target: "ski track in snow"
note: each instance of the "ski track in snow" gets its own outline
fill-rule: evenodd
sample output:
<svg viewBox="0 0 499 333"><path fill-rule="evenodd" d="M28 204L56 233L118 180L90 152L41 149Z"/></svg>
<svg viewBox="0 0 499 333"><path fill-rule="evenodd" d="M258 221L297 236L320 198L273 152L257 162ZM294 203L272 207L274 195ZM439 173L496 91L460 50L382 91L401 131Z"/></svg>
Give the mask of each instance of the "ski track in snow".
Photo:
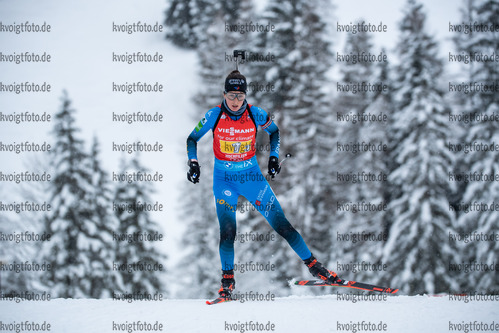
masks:
<svg viewBox="0 0 499 333"><path fill-rule="evenodd" d="M498 319L499 309L496 301L475 301L469 302L450 300L448 296L437 297L419 296L388 296L386 301L359 301L355 303L350 301L338 300L336 295L316 296L293 296L266 302L251 301L242 303L237 301L209 306L205 304L205 300L170 299L156 302L145 302L135 301L131 303L113 300L63 299L56 299L44 302L32 302L26 301L18 303L3 300L0 304L0 320L3 324L31 321L38 323L46 322L51 324L51 332L109 332L124 331L113 327L113 323L118 324L131 323L137 321L153 324L157 322L163 324L163 332L250 332L258 330L243 329L225 325L245 324L250 322L275 325L275 332L353 332L353 330L340 330L338 324L354 324L364 321L378 325L381 321L386 324L387 332L449 332L449 323L458 324L477 321L489 324ZM359 328L356 332L367 332Z"/></svg>

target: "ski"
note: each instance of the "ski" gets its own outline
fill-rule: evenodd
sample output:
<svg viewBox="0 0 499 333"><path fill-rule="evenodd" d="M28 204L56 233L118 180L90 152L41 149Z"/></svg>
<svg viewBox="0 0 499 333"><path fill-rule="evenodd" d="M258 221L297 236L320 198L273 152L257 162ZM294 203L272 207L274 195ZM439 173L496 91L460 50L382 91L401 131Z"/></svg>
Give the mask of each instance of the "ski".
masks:
<svg viewBox="0 0 499 333"><path fill-rule="evenodd" d="M222 297L218 297L212 301L206 301L207 306L208 305L212 305L221 303L226 302L233 301L233 299L229 298Z"/></svg>
<svg viewBox="0 0 499 333"><path fill-rule="evenodd" d="M327 283L322 280L301 280L299 281L295 281L294 285L311 286L333 286L350 288L368 291L377 291L377 292L393 294L397 292L400 289L394 289L387 287L382 287L365 283L354 281L345 281L345 284L339 284L335 283L333 284Z"/></svg>

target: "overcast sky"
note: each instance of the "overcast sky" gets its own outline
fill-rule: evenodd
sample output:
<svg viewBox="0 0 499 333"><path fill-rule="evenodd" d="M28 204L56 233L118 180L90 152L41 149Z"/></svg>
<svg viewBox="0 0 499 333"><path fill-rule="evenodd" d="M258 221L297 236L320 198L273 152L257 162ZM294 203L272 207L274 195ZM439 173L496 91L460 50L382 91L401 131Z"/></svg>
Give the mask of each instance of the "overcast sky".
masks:
<svg viewBox="0 0 499 333"><path fill-rule="evenodd" d="M398 25L401 20L406 1L384 0L378 0L374 1L366 0L355 0L351 1L334 1L337 8L338 22L347 23L363 18L372 23L378 23L382 21L388 28L387 33L383 33L373 34L377 44L391 50L395 45L398 39ZM444 42L446 48L449 48L448 39L452 36L449 30L449 22L455 23L460 20L459 8L463 2L458 0L418 0L422 3L427 15L427 31L435 36L439 41Z"/></svg>

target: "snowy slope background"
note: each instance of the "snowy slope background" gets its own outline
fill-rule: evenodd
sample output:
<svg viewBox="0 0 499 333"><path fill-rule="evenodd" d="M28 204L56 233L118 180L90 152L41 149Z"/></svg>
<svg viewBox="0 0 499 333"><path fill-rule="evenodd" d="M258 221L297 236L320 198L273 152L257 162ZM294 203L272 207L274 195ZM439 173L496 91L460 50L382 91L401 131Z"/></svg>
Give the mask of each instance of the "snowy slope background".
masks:
<svg viewBox="0 0 499 333"><path fill-rule="evenodd" d="M110 300L68 300L58 299L42 304L25 302L2 307L2 320L7 323L28 321L40 324L51 324L51 332L108 332L125 331L122 325L137 323L156 325L163 324L162 332L269 332L308 332L316 330L322 332L403 332L412 333L423 332L474 331L470 327L470 322L493 325L494 329L488 331L497 331L497 307L487 302L478 302L450 301L445 297L409 296L389 297L384 301L371 302L367 301L350 302L338 301L335 296L298 297L293 296L288 298L279 298L272 302L236 302L213 306L208 306L197 300L173 300L149 303L122 303ZM376 325L375 329L367 330L365 325ZM265 329L257 330L255 324ZM130 332L139 332L131 328Z"/></svg>
<svg viewBox="0 0 499 333"><path fill-rule="evenodd" d="M148 141L164 143L165 149L162 153L141 154L140 162L149 168L165 175L166 181L156 184L153 199L164 203L165 210L152 216L165 233L165 240L157 245L169 257L163 283L167 287L169 299L161 302L136 302L129 304L121 301L56 299L48 302L15 302L8 300L0 300L0 322L7 323L26 321L51 322L54 332L112 331L112 322L140 321L164 323L164 331L179 332L211 332L232 331L224 324L254 321L274 323L277 332L297 332L317 330L339 331L337 323L347 324L364 320L376 323L383 321L391 332L450 331L449 322L456 324L472 321L489 323L499 317L498 301L450 301L448 297L395 296L381 302L360 301L355 303L337 300L336 295L313 297L309 289L294 287L282 292L282 286L265 284L270 280L266 272L247 272L238 281L239 291L273 292L278 298L273 302L236 302L208 308L202 300L182 300L196 297L183 289L190 288L178 280L186 263L183 255L196 245L185 245L186 233L195 231L186 228L181 206L185 197L185 138L197 122L193 117L199 85L199 57L196 52L183 50L166 41L163 33L136 34L112 33L112 22L120 24L142 21L151 24L164 22L165 1L82 1L72 2L50 1L26 1L12 2L0 0L0 20L5 24L27 21L52 24L51 34L0 34L0 52L9 53L25 51L52 54L51 64L24 64L0 63L0 78L3 83L30 81L37 82L47 81L53 86L50 94L19 94L0 93L0 112L8 113L28 111L55 114L61 107L62 91L66 90L76 112L76 122L88 150L94 135L100 140L101 156L105 169L110 172L119 170L121 154L111 151L112 142ZM396 27L402 4L387 1L373 8L373 2L348 3L336 1L338 21L346 24L361 17L377 22L381 20L393 28L386 34L374 36L376 47L386 46L391 55L398 34ZM452 35L445 32L447 21L459 21L457 2L438 2L424 1L428 14L429 30L444 47L438 51L445 57ZM24 124L0 123L0 142L22 141L52 142L52 124ZM166 87L163 94L135 94L111 93L111 86L112 82L158 81ZM7 173L32 169L37 155L0 152L1 171ZM112 52L121 53L136 51L162 54L165 60L159 64L136 64L112 63ZM163 123L129 124L112 122L111 113L137 112L164 113ZM31 225L25 215L1 212L2 232L37 229L40 225ZM26 200L20 184L1 183L0 199L5 202ZM212 223L196 231L213 240L216 247L217 225ZM213 249L212 260L207 262L207 269L218 273L218 253ZM1 251L23 251L22 244L0 243ZM344 50L345 35L337 34L335 49ZM209 294L214 294L218 285L208 282ZM241 243L241 260L249 259ZM29 252L19 256L28 259L35 255ZM206 165L203 181L209 182ZM321 290L321 294L334 294L332 290ZM256 9L264 8L265 2L259 2ZM287 294L297 295L285 298L278 297ZM254 260L265 261L266 257L258 257ZM331 76L339 75L335 67ZM459 75L450 70L449 76Z"/></svg>

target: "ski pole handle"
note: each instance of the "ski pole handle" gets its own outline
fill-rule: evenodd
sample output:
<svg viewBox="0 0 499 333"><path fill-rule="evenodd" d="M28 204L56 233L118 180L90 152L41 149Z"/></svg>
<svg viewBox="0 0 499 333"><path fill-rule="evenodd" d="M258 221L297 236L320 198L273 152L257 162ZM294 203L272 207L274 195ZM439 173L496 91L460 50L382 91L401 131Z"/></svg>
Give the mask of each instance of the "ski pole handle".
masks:
<svg viewBox="0 0 499 333"><path fill-rule="evenodd" d="M280 161L279 164L279 168L281 168L284 161L287 160L287 159L292 157L292 154L288 153L284 156L286 157ZM274 178L269 174L271 173L267 173L267 175L265 177L267 180L268 181Z"/></svg>

